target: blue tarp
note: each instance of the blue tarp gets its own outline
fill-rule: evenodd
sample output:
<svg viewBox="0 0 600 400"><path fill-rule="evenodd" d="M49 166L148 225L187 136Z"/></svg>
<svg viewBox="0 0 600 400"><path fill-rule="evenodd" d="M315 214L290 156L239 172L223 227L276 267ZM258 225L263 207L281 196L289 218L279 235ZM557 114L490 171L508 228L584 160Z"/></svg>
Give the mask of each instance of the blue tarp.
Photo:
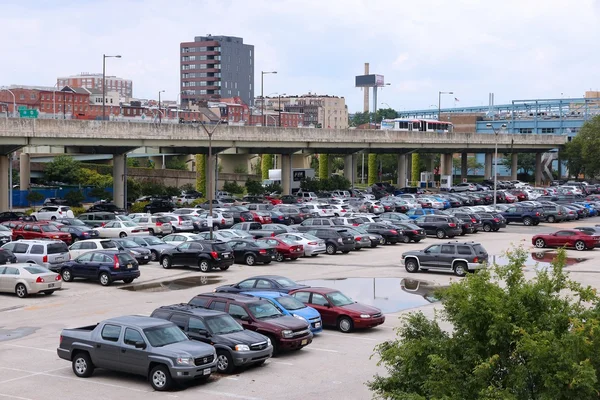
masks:
<svg viewBox="0 0 600 400"><path fill-rule="evenodd" d="M40 192L46 198L64 198L66 194L72 191L81 191L84 195L83 203L90 203L98 201L99 199L95 197L91 197L88 193L94 189L91 187L86 187L82 188L76 187L70 187L66 187L46 188L44 189L32 188L32 191ZM13 190L13 207L26 207L33 206L34 204L30 204L27 200L28 191L24 190ZM112 187L104 189L105 191L112 194L113 189ZM42 204L44 200L35 204L37 207Z"/></svg>

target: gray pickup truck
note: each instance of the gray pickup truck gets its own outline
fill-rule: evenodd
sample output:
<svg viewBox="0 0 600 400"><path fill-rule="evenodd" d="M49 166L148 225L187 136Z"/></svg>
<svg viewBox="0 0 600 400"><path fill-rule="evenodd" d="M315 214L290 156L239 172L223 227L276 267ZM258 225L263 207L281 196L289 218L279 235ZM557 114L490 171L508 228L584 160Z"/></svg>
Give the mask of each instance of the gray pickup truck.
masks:
<svg viewBox="0 0 600 400"><path fill-rule="evenodd" d="M258 222L241 222L233 225L231 229L236 229L248 232L250 234L255 238L271 237L276 236L276 232L267 228L263 229L263 225Z"/></svg>
<svg viewBox="0 0 600 400"><path fill-rule="evenodd" d="M139 375L147 376L153 388L158 391L168 390L175 382L195 379L206 380L217 367L217 360L214 347L204 343L190 340L175 324L161 319L142 316L124 316L106 320L96 325L73 329L64 329L61 334L59 346L57 352L59 357L72 362L72 369L76 376L85 378L91 376L96 367Z"/></svg>

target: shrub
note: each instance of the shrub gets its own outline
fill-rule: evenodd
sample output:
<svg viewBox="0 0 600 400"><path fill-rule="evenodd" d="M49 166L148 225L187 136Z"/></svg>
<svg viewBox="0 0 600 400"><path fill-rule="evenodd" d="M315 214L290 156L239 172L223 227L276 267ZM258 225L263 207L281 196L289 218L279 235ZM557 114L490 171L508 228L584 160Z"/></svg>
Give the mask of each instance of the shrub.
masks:
<svg viewBox="0 0 600 400"><path fill-rule="evenodd" d="M243 194L244 192L244 187L240 185L236 182L232 182L226 181L225 182L223 186L223 190L229 192L233 194Z"/></svg>
<svg viewBox="0 0 600 400"><path fill-rule="evenodd" d="M33 204L42 202L44 200L44 196L42 193L35 191L31 191L27 194L26 198L29 204Z"/></svg>
<svg viewBox="0 0 600 400"><path fill-rule="evenodd" d="M246 189L248 194L251 195L260 195L264 194L264 189L261 183L257 181L250 179L249 178L246 182Z"/></svg>
<svg viewBox="0 0 600 400"><path fill-rule="evenodd" d="M71 207L71 209L76 217L86 212L86 210L84 207L78 206L73 206L75 207Z"/></svg>
<svg viewBox="0 0 600 400"><path fill-rule="evenodd" d="M150 203L148 202L134 202L130 208L130 211L133 213L140 213L144 212L144 207Z"/></svg>
<svg viewBox="0 0 600 400"><path fill-rule="evenodd" d="M242 165L236 165L233 170L234 173L239 174L247 174L248 172L248 170L246 166Z"/></svg>
<svg viewBox="0 0 600 400"><path fill-rule="evenodd" d="M26 209L24 212L25 214L29 216L30 215L35 211L33 208L28 208L30 209Z"/></svg>
<svg viewBox="0 0 600 400"><path fill-rule="evenodd" d="M281 185L278 183L273 183L266 185L264 188L265 193L270 193L274 192L283 193L283 189Z"/></svg>
<svg viewBox="0 0 600 400"><path fill-rule="evenodd" d="M68 206L75 207L80 206L83 201L85 197L81 191L75 190L73 190L67 193L66 193L64 197L67 202Z"/></svg>

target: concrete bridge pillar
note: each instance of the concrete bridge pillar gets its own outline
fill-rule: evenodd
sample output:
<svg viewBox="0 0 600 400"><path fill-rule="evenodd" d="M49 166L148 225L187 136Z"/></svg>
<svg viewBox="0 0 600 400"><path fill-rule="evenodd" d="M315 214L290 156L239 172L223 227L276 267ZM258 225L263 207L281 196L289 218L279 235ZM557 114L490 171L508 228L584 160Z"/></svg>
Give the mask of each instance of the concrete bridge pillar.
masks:
<svg viewBox="0 0 600 400"><path fill-rule="evenodd" d="M287 154L281 154L281 180L282 184L283 194L291 194L291 188L292 176L291 178L292 164L291 155Z"/></svg>
<svg viewBox="0 0 600 400"><path fill-rule="evenodd" d="M451 159L452 155L448 154L441 154L440 157L440 175L450 175L451 173L451 169L448 169L448 159L452 160Z"/></svg>
<svg viewBox="0 0 600 400"><path fill-rule="evenodd" d="M355 166L355 162L354 164L355 159L354 155L351 154L349 155L344 156L344 177L350 181L352 186L354 185Z"/></svg>
<svg viewBox="0 0 600 400"><path fill-rule="evenodd" d="M452 153L450 154L446 154L446 164L445 169L447 173L447 175L453 175L453 155Z"/></svg>
<svg viewBox="0 0 600 400"><path fill-rule="evenodd" d="M20 190L29 190L30 184L30 153L21 153L20 156L19 166L20 180L19 185L20 183Z"/></svg>
<svg viewBox="0 0 600 400"><path fill-rule="evenodd" d="M541 185L543 180L542 165L542 153L536 153L535 156L535 183L536 187Z"/></svg>
<svg viewBox="0 0 600 400"><path fill-rule="evenodd" d="M407 160L406 165L406 175L409 182L412 180L412 167L413 169L412 160L412 154L408 154L410 155L406 155ZM411 184L407 185L410 186L410 185Z"/></svg>
<svg viewBox="0 0 600 400"><path fill-rule="evenodd" d="M462 152L464 153L461 153L461 180L467 179L468 171L468 156L466 152Z"/></svg>
<svg viewBox="0 0 600 400"><path fill-rule="evenodd" d="M124 154L114 154L113 157L113 201L116 206L121 208L125 208L126 204L124 200L124 181L125 177L126 157Z"/></svg>
<svg viewBox="0 0 600 400"><path fill-rule="evenodd" d="M493 176L493 154L491 153L485 153L484 175L484 178L488 179Z"/></svg>
<svg viewBox="0 0 600 400"><path fill-rule="evenodd" d="M516 153L512 153L511 156L511 180L517 180L518 166L518 154Z"/></svg>
<svg viewBox="0 0 600 400"><path fill-rule="evenodd" d="M5 211L9 209L9 197L10 193L9 188L9 164L10 160L8 155L0 155L0 210Z"/></svg>
<svg viewBox="0 0 600 400"><path fill-rule="evenodd" d="M305 169L310 168L310 159L311 155L303 154L292 154L291 157L292 168L297 169Z"/></svg>
<svg viewBox="0 0 600 400"><path fill-rule="evenodd" d="M406 154L398 154L397 157L397 186L400 188L405 187L408 185L406 184L407 178L407 158Z"/></svg>

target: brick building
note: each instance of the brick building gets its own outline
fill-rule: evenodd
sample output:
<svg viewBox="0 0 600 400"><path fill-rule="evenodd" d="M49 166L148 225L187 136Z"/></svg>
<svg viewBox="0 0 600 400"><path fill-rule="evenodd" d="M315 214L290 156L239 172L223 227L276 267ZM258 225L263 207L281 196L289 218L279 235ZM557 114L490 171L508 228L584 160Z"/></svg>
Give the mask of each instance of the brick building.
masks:
<svg viewBox="0 0 600 400"><path fill-rule="evenodd" d="M65 77L57 77L57 86L60 87L69 86L73 88L79 88L94 89L102 92L102 87L103 85L101 73L80 73L82 74ZM113 91L118 92L121 97L128 98L133 97L132 80L107 75L105 76L106 86L106 92Z"/></svg>
<svg viewBox="0 0 600 400"><path fill-rule="evenodd" d="M344 97L325 95L309 94L298 96L265 97L264 104L266 111L272 111L281 109L286 112L303 114L304 118L302 124L307 127L320 127L336 129L344 129L348 128L348 112ZM255 104L258 110L262 108L263 99L259 97L255 99Z"/></svg>

